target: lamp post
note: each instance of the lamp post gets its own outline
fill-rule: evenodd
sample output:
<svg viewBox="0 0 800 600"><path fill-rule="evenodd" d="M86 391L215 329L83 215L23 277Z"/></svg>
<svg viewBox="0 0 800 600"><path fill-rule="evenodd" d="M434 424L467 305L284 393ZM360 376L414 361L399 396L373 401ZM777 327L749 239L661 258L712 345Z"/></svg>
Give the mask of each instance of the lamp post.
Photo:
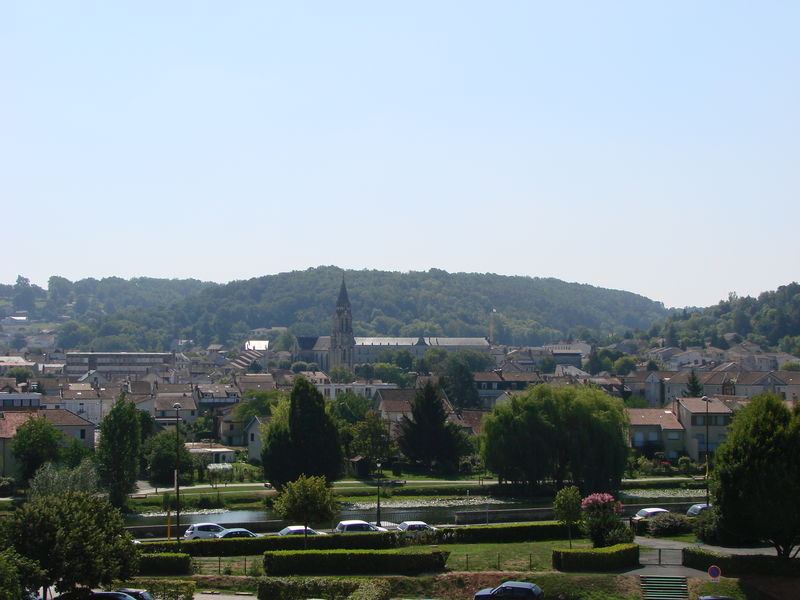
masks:
<svg viewBox="0 0 800 600"><path fill-rule="evenodd" d="M176 402L172 405L176 412L176 419L175 423L176 433L176 461L174 474L175 482L176 508L176 540L180 547L180 496L179 477L180 441L179 426L180 420L179 413L182 407L181 404Z"/></svg>
<svg viewBox="0 0 800 600"><path fill-rule="evenodd" d="M381 461L377 461L376 466L379 472L378 477L376 482L377 486L377 497L376 520L376 524L379 528L381 525L380 502L380 483L381 485L380 476L381 472L380 472L382 464Z"/></svg>
<svg viewBox="0 0 800 600"><path fill-rule="evenodd" d="M706 431L705 436L705 453L706 471L705 475L706 491L706 505L708 508L709 502L709 471L710 467L709 454L709 404L710 400L707 396L703 396L702 399L705 403L705 427Z"/></svg>

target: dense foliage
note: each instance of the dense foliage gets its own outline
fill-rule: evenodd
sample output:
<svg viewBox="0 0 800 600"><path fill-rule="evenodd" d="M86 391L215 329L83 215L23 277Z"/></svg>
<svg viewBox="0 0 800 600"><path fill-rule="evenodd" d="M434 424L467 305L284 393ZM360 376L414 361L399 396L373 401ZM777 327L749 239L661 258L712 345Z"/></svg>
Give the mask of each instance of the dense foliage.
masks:
<svg viewBox="0 0 800 600"><path fill-rule="evenodd" d="M16 432L12 439L11 453L19 461L21 480L26 482L32 477L40 467L49 462L56 462L61 458L62 448L65 442L65 435L46 419L42 417L31 416L27 421L18 427Z"/></svg>
<svg viewBox="0 0 800 600"><path fill-rule="evenodd" d="M133 491L139 472L142 450L141 421L134 403L128 400L123 393L116 401L109 412L100 423L100 437L97 447L96 456L101 484L108 492L109 501L115 506L123 507L129 493Z"/></svg>
<svg viewBox="0 0 800 600"><path fill-rule="evenodd" d="M263 438L264 444L261 457L265 476L276 488L281 488L285 483L296 480L300 475L313 476L323 476L330 481L337 479L342 471L342 452L337 428L321 393L305 377L296 377L287 405L275 407L271 421Z"/></svg>
<svg viewBox="0 0 800 600"><path fill-rule="evenodd" d="M353 313L353 326L356 336L488 336L489 316L494 308L494 336L498 342L512 344L537 344L561 339L570 334L584 338L586 330L606 332L649 328L653 322L665 318L667 312L661 304L635 294L545 278L513 277L488 274L453 273L432 269L426 272L346 271L346 277ZM219 285L191 281L138 280L137 288L177 286L175 290L162 289L162 299L156 304L150 295L130 294L127 300L102 305L95 310L76 311L81 320L62 325L58 345L69 348L104 350L165 350L173 338L190 338L201 344L234 342L246 336L252 327L290 326L294 335L322 335L330 332L333 307L343 272L337 267L321 267ZM112 281L86 280L72 284L74 288L105 289ZM124 281L111 278L116 286L123 287Z"/></svg>
<svg viewBox="0 0 800 600"><path fill-rule="evenodd" d="M720 445L714 457L714 490L722 528L737 529L739 534L770 542L775 548L778 555L787 559L800 543L800 508L797 503L800 491L800 412L790 411L777 395L765 393L753 398L750 403L736 414L727 437Z"/></svg>
<svg viewBox="0 0 800 600"><path fill-rule="evenodd" d="M627 417L621 400L611 397L591 386L556 387L544 384L535 386L524 393L514 395L508 403L498 405L485 417L482 438L482 450L486 466L505 481L530 485L552 480L560 487L565 481L571 481L586 493L593 491L613 491L619 488L627 457Z"/></svg>
<svg viewBox="0 0 800 600"><path fill-rule="evenodd" d="M5 547L11 547L23 557L38 564L44 571L44 582L62 592L81 587L93 587L126 579L135 574L138 561L136 547L125 530L122 515L105 500L85 493L69 493L42 497L25 503L3 521L0 537Z"/></svg>
<svg viewBox="0 0 800 600"><path fill-rule="evenodd" d="M404 416L399 423L399 436L397 440L400 449L409 460L422 465L428 469L441 473L451 473L457 471L460 458L468 454L471 449L465 433L454 423L448 420L439 388L429 382L417 392L411 404L411 418Z"/></svg>

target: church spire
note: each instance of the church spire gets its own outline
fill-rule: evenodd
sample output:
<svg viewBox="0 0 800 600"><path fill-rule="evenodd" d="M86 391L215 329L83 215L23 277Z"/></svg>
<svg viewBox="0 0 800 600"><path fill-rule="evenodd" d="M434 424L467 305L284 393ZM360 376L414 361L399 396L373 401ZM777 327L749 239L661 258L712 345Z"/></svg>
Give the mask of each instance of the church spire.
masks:
<svg viewBox="0 0 800 600"><path fill-rule="evenodd" d="M342 277L342 281L338 297L336 304L337 307L350 307L350 303L345 283L344 274Z"/></svg>

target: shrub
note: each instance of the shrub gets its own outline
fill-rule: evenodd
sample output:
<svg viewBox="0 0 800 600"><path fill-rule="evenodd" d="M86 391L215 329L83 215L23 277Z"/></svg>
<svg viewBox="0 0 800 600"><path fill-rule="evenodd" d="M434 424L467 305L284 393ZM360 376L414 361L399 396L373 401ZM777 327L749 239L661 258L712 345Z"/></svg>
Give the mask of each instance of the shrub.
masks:
<svg viewBox="0 0 800 600"><path fill-rule="evenodd" d="M14 493L15 489L15 480L11 477L0 477L0 496L10 496Z"/></svg>
<svg viewBox="0 0 800 600"><path fill-rule="evenodd" d="M139 570L139 575L189 575L192 571L192 564L190 554L182 553L154 553L140 555Z"/></svg>
<svg viewBox="0 0 800 600"><path fill-rule="evenodd" d="M800 575L800 562L767 555L726 554L718 553L694 547L684 547L682 555L682 565L704 571L712 565L719 566L724 575L733 575L737 576L748 575L784 576L796 577Z"/></svg>
<svg viewBox="0 0 800 600"><path fill-rule="evenodd" d="M620 529L626 529L620 520L620 516L623 511L623 505L614 499L612 495L605 493L596 493L588 496L582 500L581 506L586 516L582 526L596 548L612 545L613 541L620 539L624 539L625 535Z"/></svg>
<svg viewBox="0 0 800 600"><path fill-rule="evenodd" d="M648 520L648 532L654 536L667 536L691 532L692 530L692 524L689 518L681 514L668 512L666 513L659 513Z"/></svg>
<svg viewBox="0 0 800 600"><path fill-rule="evenodd" d="M334 578L301 578L297 577L287 578L266 577L259 580L257 595L260 600L304 600L308 598L344 598L355 592L364 582L350 579Z"/></svg>
<svg viewBox="0 0 800 600"><path fill-rule="evenodd" d="M560 571L595 571L602 572L622 570L639 565L639 545L630 543L625 543L601 548L589 549L575 549L553 550L552 555L553 568Z"/></svg>
<svg viewBox="0 0 800 600"><path fill-rule="evenodd" d="M371 580L361 584L355 591L348 596L348 600L388 600L391 595L391 587L386 581L380 580Z"/></svg>
<svg viewBox="0 0 800 600"><path fill-rule="evenodd" d="M330 550L328 551L281 551L264 553L264 570L267 575L312 574L399 574L416 575L420 573L444 570L449 552L434 551L425 553L413 553L394 550L386 551L356 550Z"/></svg>
<svg viewBox="0 0 800 600"><path fill-rule="evenodd" d="M693 529L698 539L707 544L735 547L736 546L757 546L760 540L748 539L738 534L738 530L735 525L727 525L722 519L719 511L717 507L713 506L701 512L699 516L694 519L693 525Z"/></svg>

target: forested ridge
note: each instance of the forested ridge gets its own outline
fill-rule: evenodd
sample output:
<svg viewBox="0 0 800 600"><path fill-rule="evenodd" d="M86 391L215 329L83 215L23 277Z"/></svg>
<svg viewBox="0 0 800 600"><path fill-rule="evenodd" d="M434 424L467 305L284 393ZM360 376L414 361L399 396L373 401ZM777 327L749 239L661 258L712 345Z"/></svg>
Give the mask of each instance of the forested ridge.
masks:
<svg viewBox="0 0 800 600"><path fill-rule="evenodd" d="M539 344L566 338L650 328L653 323L664 319L669 312L661 304L632 293L561 281L556 279L472 273L450 273L440 270L403 273L372 270L346 271L331 265L219 285L189 280L139 280L137 288L152 284L167 301L159 305L151 301L135 304L136 295L124 291L124 279L92 280L95 293L78 295L87 288L84 280L67 285L59 277L53 291L38 289L36 307L52 306L52 294L58 292L61 304L72 306L74 320L60 326L59 345L68 348L127 351L167 349L173 339L190 339L199 344L234 343L246 338L251 328L288 326L295 335L329 335L332 315L340 284L344 275L352 306L356 336L489 336L489 314L495 309L495 341L510 344ZM125 300L110 294L110 289L122 290ZM171 293L164 291L174 284L181 292ZM6 294L13 296L16 286L6 286ZM74 310L80 297L80 311Z"/></svg>

